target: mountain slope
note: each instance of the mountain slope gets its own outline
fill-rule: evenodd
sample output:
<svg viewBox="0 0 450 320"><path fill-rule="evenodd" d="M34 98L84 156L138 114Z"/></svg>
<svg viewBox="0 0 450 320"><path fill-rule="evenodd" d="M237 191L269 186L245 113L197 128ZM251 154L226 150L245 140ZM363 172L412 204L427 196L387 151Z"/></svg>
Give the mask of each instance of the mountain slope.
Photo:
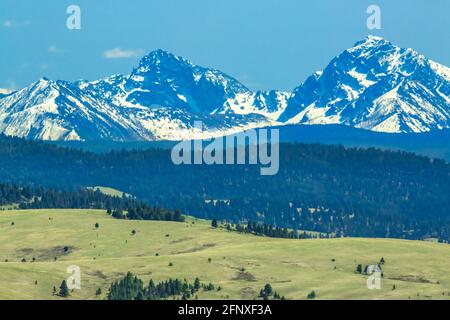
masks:
<svg viewBox="0 0 450 320"><path fill-rule="evenodd" d="M214 110L219 108L237 94L249 91L236 80L216 70L196 66L184 59L158 49L143 57L139 66L129 76L117 75L91 82L81 81L73 83L62 81L53 81L43 78L27 87L0 100L0 131L8 135L44 140L114 140L118 141L204 138L234 133L250 128L270 125L271 121L261 115L253 114L244 116L237 114L214 114ZM204 130L194 127L194 121L203 121Z"/></svg>
<svg viewBox="0 0 450 320"><path fill-rule="evenodd" d="M431 61L411 49L402 49L381 38L369 36L335 58L330 63L322 72L316 73L307 79L304 84L295 89L288 103L287 109L281 116L280 120L284 122L306 124L342 124L382 132L423 132L450 127L450 69Z"/></svg>

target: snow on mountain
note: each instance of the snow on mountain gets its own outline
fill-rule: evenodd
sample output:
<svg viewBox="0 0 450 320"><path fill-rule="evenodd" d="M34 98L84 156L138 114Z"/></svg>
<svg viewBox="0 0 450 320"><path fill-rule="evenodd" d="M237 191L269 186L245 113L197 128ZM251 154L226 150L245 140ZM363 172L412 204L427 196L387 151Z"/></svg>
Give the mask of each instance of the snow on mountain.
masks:
<svg viewBox="0 0 450 320"><path fill-rule="evenodd" d="M43 78L27 87L0 100L0 131L8 135L45 140L80 140L86 137L93 139L122 139L137 138L137 134L133 131L133 127L127 125L127 117L118 118L123 121L111 121L117 112L114 107L106 104L81 91L75 84L62 81L53 81Z"/></svg>
<svg viewBox="0 0 450 320"><path fill-rule="evenodd" d="M13 91L9 89L1 88L0 89L0 99L12 93Z"/></svg>
<svg viewBox="0 0 450 320"><path fill-rule="evenodd" d="M223 107L224 103L233 97L249 90L236 80L217 70L196 66L182 58L161 50L157 50L143 57L139 65L129 76L117 75L91 82L81 80L76 82L54 81L43 78L27 87L0 100L0 131L8 135L45 140L94 140L103 139L120 141L135 140L157 140L164 139L173 140L193 138L206 138L239 132L250 128L268 126L272 122L260 114L213 114L215 110ZM194 121L203 121L203 130L194 127Z"/></svg>
<svg viewBox="0 0 450 320"><path fill-rule="evenodd" d="M143 57L139 65L126 80L124 84L124 89L129 93L127 100L134 104L138 104L144 106L149 106L155 104L160 105L180 107L190 111L202 114L209 114L214 110L223 106L224 102L229 98L238 93L248 92L249 90L236 80L217 70L196 66L187 60L169 53L162 50L157 50Z"/></svg>
<svg viewBox="0 0 450 320"><path fill-rule="evenodd" d="M369 36L334 58L324 70L315 73L291 93L276 91L251 91L235 79L217 70L197 66L185 59L162 50L154 51L142 58L138 66L128 75L116 75L95 81L80 80L76 82L54 81L44 78L17 92L0 92L0 133L33 139L52 140L170 140L207 138L235 133L251 128L289 124L340 124L382 132L423 132L450 127L450 69L424 57L411 49L400 48L381 38ZM193 125L196 120L203 121L204 129L200 130Z"/></svg>
<svg viewBox="0 0 450 320"><path fill-rule="evenodd" d="M254 114L258 114L263 116L277 124L277 120L286 108L288 99L291 93L273 90L271 91L262 91L238 93L233 97L226 100L222 108L214 112L216 113L223 114L231 113L243 115Z"/></svg>
<svg viewBox="0 0 450 320"><path fill-rule="evenodd" d="M324 70L314 74L293 92L286 109L280 117L280 121L292 124L343 124L360 128L383 132L423 132L450 127L450 92L449 69L410 49L400 48L379 37L369 36L332 60Z"/></svg>

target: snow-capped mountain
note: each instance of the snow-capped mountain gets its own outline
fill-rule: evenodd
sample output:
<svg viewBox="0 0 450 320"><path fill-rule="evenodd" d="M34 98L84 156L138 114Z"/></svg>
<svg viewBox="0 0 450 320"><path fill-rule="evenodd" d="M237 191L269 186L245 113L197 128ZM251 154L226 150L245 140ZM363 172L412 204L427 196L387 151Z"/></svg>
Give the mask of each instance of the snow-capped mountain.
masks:
<svg viewBox="0 0 450 320"><path fill-rule="evenodd" d="M283 122L305 124L341 124L383 132L423 132L450 127L450 69L428 59L411 49L400 48L379 37L369 36L332 60L324 70L314 74L293 92L288 102L288 106L279 119Z"/></svg>
<svg viewBox="0 0 450 320"><path fill-rule="evenodd" d="M324 70L315 73L291 93L276 91L251 91L235 79L218 70L197 66L187 60L162 50L157 50L143 57L137 67L128 75L116 75L95 81L53 81L43 78L23 89L15 92L0 92L0 133L33 139L52 140L170 140L207 138L236 133L250 128L289 124L341 124L381 132L423 132L450 127L450 69L426 58L411 49L402 49L381 38L369 36L334 58ZM203 122L203 131L193 125L196 119Z"/></svg>
<svg viewBox="0 0 450 320"><path fill-rule="evenodd" d="M0 99L0 131L8 135L45 140L99 140L103 139L120 141L135 140L161 140L198 139L231 134L251 128L271 125L272 121L264 116L256 113L243 115L235 113L222 114L217 112L224 104L240 94L249 93L248 89L236 80L217 70L199 67L182 58L161 50L157 50L143 57L138 67L128 76L116 75L96 81L78 81L73 83L64 81L53 81L43 78L23 89ZM203 122L203 129L196 128L193 123L198 120Z"/></svg>
<svg viewBox="0 0 450 320"><path fill-rule="evenodd" d="M257 114L262 115L271 120L276 122L282 113L285 111L290 93L280 91L272 90L270 91L262 91L238 93L231 98L227 99L222 107L214 112L216 113L223 114L238 114L242 115Z"/></svg>
<svg viewBox="0 0 450 320"><path fill-rule="evenodd" d="M0 99L12 93L13 91L8 89L0 88Z"/></svg>

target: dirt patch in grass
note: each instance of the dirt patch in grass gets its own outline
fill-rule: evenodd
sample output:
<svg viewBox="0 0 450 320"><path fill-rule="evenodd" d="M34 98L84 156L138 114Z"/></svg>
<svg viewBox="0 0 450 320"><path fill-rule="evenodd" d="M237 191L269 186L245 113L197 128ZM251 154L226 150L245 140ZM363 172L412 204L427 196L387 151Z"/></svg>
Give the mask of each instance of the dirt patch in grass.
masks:
<svg viewBox="0 0 450 320"><path fill-rule="evenodd" d="M99 278L103 280L108 280L109 278L108 276L101 271L100 270L96 270L94 271L90 271L86 272L86 274L91 276Z"/></svg>
<svg viewBox="0 0 450 320"><path fill-rule="evenodd" d="M127 274L124 272L113 272L111 276L111 277L115 279L122 278Z"/></svg>
<svg viewBox="0 0 450 320"><path fill-rule="evenodd" d="M21 248L16 250L16 255L20 258L25 258L28 260L32 260L33 256L37 261L49 261L54 260L55 257L59 259L61 257L66 256L72 253L76 248L72 246L53 246L55 247L35 249L31 248Z"/></svg>
<svg viewBox="0 0 450 320"><path fill-rule="evenodd" d="M199 247L196 247L188 249L175 252L175 254L179 254L190 253L201 251L215 246L217 245L213 243L206 243Z"/></svg>
<svg viewBox="0 0 450 320"><path fill-rule="evenodd" d="M252 282L257 281L254 275L247 271L239 271L234 278L230 279L232 280L239 281L247 281Z"/></svg>
<svg viewBox="0 0 450 320"><path fill-rule="evenodd" d="M17 249L16 252L20 255L29 255L33 253L35 251L31 248L20 248L22 249Z"/></svg>
<svg viewBox="0 0 450 320"><path fill-rule="evenodd" d="M300 267L307 267L307 264L303 262L299 261L281 261L282 264L286 264L291 266Z"/></svg>
<svg viewBox="0 0 450 320"><path fill-rule="evenodd" d="M276 280L271 282L275 283L289 283L293 281L291 280Z"/></svg>
<svg viewBox="0 0 450 320"><path fill-rule="evenodd" d="M421 276L405 275L401 275L403 276L391 277L385 277L385 279L400 281L418 283L437 284L437 283L425 278Z"/></svg>
<svg viewBox="0 0 450 320"><path fill-rule="evenodd" d="M182 237L184 238L177 239L170 242L170 244L175 244L187 241L195 238L193 237Z"/></svg>
<svg viewBox="0 0 450 320"><path fill-rule="evenodd" d="M247 300L252 300L256 297L257 293L253 288L249 287L245 287L240 290L240 294L242 298L242 299Z"/></svg>

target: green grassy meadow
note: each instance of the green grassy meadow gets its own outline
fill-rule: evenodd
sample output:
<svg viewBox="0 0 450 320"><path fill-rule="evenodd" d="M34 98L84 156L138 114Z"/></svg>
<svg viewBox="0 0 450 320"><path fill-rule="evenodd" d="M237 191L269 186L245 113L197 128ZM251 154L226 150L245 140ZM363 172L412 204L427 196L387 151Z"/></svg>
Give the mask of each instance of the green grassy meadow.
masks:
<svg viewBox="0 0 450 320"><path fill-rule="evenodd" d="M89 187L87 188L88 190L97 191L97 190L106 195L112 196L113 197L123 197L123 195L127 196L131 196L128 194L113 188L109 187L100 186L96 186L94 187Z"/></svg>
<svg viewBox="0 0 450 320"><path fill-rule="evenodd" d="M52 295L53 286L59 287L61 281L70 275L65 271L70 264L81 267L81 289L72 293L69 299L104 299L110 284L130 271L147 281L151 278L158 281L174 278L185 278L191 281L198 276L203 283L212 282L216 287L221 286L222 290L210 292L199 291L198 299L255 299L265 283L270 283L277 292L289 299L305 299L308 293L314 289L318 299L450 299L450 245L421 241L352 238L295 240L267 238L210 228L210 222L190 218L186 223L172 222L115 220L101 210L11 210L0 212L0 299L64 299ZM376 264L383 256L386 262L383 267L384 276L381 290L369 290L366 286L366 276L354 272L357 264ZM101 288L103 293L99 296L94 295L97 288ZM96 230L95 223L101 226Z"/></svg>

